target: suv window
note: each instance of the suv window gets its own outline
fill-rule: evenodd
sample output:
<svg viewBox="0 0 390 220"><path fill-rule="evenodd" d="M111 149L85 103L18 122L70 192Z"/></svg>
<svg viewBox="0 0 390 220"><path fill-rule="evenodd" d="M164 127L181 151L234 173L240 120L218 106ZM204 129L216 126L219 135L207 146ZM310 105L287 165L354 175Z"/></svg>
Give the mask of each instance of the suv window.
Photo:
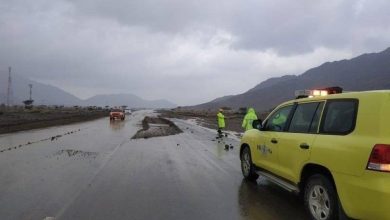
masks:
<svg viewBox="0 0 390 220"><path fill-rule="evenodd" d="M288 105L290 106L286 106L279 109L270 116L267 120L264 130L269 131L283 131L287 121L289 115L293 105Z"/></svg>
<svg viewBox="0 0 390 220"><path fill-rule="evenodd" d="M295 112L292 118L290 126L288 131L290 132L299 133L307 133L311 130L311 126L313 123L313 130L317 131L316 126L318 129L318 123L319 117L316 117L317 114L316 114L318 107L320 103L319 102L316 102L312 103L308 103L298 104L296 108ZM316 121L313 120L315 119Z"/></svg>
<svg viewBox="0 0 390 220"><path fill-rule="evenodd" d="M330 134L346 134L350 132L354 129L355 125L356 116L357 110L357 100L330 100L326 105L323 122L321 126L320 132Z"/></svg>
<svg viewBox="0 0 390 220"><path fill-rule="evenodd" d="M324 102L321 102L317 108L317 109L312 122L310 128L309 132L312 133L317 133L320 122L321 114L324 106Z"/></svg>

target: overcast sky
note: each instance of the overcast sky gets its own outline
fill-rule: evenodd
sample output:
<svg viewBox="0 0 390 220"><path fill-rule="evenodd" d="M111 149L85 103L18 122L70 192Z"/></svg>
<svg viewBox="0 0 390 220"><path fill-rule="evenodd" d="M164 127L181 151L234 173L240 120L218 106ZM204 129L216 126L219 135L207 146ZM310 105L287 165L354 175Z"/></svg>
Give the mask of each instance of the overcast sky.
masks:
<svg viewBox="0 0 390 220"><path fill-rule="evenodd" d="M220 96L244 92L267 78L289 74L299 74L324 62L348 58L367 52L378 52L390 46L390 1L384 0L247 0L83 0L0 0L0 68L6 71L8 66L12 65L14 72L29 78L57 86L81 98L87 98L97 94L120 93L131 93L147 99L167 99L180 105L195 104L208 101Z"/></svg>

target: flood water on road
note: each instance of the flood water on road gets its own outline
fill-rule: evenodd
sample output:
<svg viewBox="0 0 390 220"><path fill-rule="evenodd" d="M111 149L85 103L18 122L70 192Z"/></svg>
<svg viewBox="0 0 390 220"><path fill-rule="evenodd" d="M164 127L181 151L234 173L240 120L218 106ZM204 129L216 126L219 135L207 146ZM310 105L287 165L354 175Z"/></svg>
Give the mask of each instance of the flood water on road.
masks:
<svg viewBox="0 0 390 220"><path fill-rule="evenodd" d="M240 169L240 163L238 155L239 145L237 138L226 138L219 143L215 140L216 132L192 124L181 120L173 120L185 132L177 135L145 139L130 140L140 127L140 123L144 116L154 114L150 111L138 111L124 120L111 122L106 118L88 122L37 130L14 133L0 136L0 150L6 150L0 153L0 219L43 219L47 217L72 220L101 219L221 219L306 219L300 199L296 196L284 191L262 179L255 183L243 181ZM19 145L23 147L9 150L8 148Z"/></svg>

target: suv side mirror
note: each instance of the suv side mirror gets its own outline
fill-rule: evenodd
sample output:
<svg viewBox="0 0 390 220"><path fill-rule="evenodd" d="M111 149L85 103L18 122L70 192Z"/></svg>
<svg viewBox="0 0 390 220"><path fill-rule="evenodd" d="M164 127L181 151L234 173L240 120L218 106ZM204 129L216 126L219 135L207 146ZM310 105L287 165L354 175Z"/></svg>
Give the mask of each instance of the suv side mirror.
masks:
<svg viewBox="0 0 390 220"><path fill-rule="evenodd" d="M258 120L254 120L252 123L252 127L255 129L261 130L262 128L262 123L261 119L256 119Z"/></svg>

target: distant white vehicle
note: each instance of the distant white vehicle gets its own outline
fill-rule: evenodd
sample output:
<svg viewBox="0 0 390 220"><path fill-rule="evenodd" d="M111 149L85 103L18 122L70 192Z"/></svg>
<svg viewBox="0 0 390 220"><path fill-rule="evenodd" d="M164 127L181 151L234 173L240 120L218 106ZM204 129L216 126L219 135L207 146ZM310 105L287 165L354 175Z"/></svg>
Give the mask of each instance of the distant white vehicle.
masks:
<svg viewBox="0 0 390 220"><path fill-rule="evenodd" d="M129 109L125 109L125 115L131 115L132 111Z"/></svg>

